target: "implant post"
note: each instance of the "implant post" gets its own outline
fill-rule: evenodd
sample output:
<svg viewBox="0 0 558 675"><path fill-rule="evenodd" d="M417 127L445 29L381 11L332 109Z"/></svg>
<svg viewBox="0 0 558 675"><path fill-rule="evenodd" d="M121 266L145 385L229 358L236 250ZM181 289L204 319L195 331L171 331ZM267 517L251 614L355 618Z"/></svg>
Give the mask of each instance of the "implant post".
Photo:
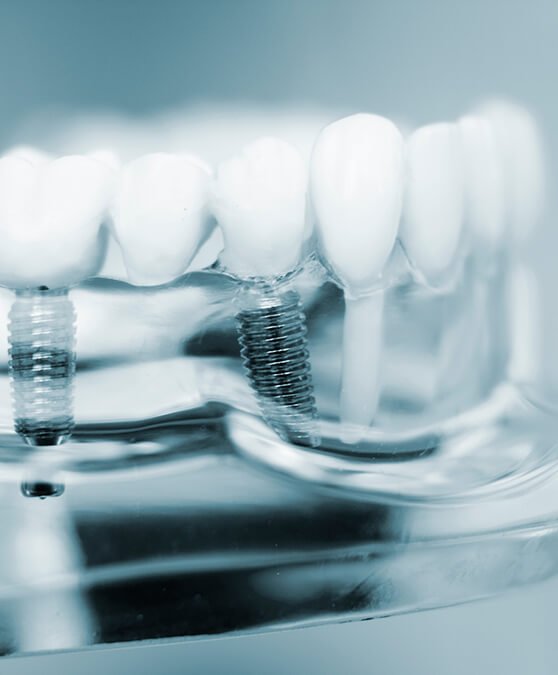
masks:
<svg viewBox="0 0 558 675"><path fill-rule="evenodd" d="M240 308L236 317L242 359L245 371L258 400L261 413L269 425L287 442L314 447L320 444L317 429L317 414L314 396L307 340L306 319L299 295L295 290L279 290L266 283L250 283L243 286L238 297Z"/></svg>
<svg viewBox="0 0 558 675"><path fill-rule="evenodd" d="M66 289L52 289L42 286L36 289L16 291L16 297L9 314L9 362L15 430L29 446L48 446L59 445L70 437L74 426L73 407L73 383L75 371L75 311Z"/></svg>

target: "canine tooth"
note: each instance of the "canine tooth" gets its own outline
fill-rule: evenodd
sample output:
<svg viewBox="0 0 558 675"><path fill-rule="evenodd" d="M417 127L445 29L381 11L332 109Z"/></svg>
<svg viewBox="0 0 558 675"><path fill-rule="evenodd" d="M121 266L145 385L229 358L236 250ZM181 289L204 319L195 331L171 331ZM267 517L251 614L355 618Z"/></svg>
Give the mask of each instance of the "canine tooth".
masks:
<svg viewBox="0 0 558 675"><path fill-rule="evenodd" d="M400 236L405 251L415 267L428 279L434 279L451 265L455 258L462 230L464 198L464 171L461 138L456 124L440 123L422 127L413 132L407 141L407 154L408 174Z"/></svg>
<svg viewBox="0 0 558 675"><path fill-rule="evenodd" d="M199 159L190 156L156 153L143 156L123 168L115 201L112 210L113 227L120 245L130 281L139 285L155 285L169 282L184 273L200 247L209 235L214 224L209 212L211 173Z"/></svg>
<svg viewBox="0 0 558 675"><path fill-rule="evenodd" d="M382 341L383 291L374 289L393 248L397 234L402 205L404 156L404 143L400 133L393 123L382 117L369 114L357 114L328 125L318 136L311 159L310 186L313 211L316 218L320 248L325 259L343 285L345 292L345 313L343 343L343 369L340 406L341 421L353 425L369 425L375 416L379 395L378 375ZM358 440L356 430L352 440Z"/></svg>

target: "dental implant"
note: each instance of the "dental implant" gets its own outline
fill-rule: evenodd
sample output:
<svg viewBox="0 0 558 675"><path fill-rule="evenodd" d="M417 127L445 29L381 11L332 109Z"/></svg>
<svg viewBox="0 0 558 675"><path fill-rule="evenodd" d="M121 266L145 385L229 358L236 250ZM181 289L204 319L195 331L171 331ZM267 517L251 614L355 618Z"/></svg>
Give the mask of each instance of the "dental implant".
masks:
<svg viewBox="0 0 558 675"><path fill-rule="evenodd" d="M9 372L11 379L13 411L16 432L31 446L46 446L59 445L70 437L74 427L73 404L73 388L76 356L75 349L75 332L76 318L73 304L69 298L67 289L52 289L43 286L32 290L18 290L9 315Z"/></svg>
<svg viewBox="0 0 558 675"><path fill-rule="evenodd" d="M103 262L106 245L106 233L102 227L112 194L114 169L91 157L74 156L55 159L36 151L9 153L0 158L0 283L16 293L9 315L9 369L15 430L29 446L56 446L67 440L74 430L73 393L76 358L76 314L67 289L96 274Z"/></svg>
<svg viewBox="0 0 558 675"><path fill-rule="evenodd" d="M314 446L319 444L316 427L317 415L312 382L306 333L306 319L299 295L295 290L275 291L271 285L264 281L244 285L238 297L240 309L236 316L238 335L244 369L258 399L260 410L270 427L284 439L296 444Z"/></svg>
<svg viewBox="0 0 558 675"><path fill-rule="evenodd" d="M239 280L240 289L236 299L237 308L236 319L241 355L247 378L255 393L262 416L273 430L286 441L314 447L318 445L317 418L307 340L306 318L298 292L293 287L294 271L299 264L303 244L306 236L306 168L298 152L288 144L276 138L263 138L245 147L241 154L219 165L215 190L214 211L223 230L225 246L220 258L222 268Z"/></svg>

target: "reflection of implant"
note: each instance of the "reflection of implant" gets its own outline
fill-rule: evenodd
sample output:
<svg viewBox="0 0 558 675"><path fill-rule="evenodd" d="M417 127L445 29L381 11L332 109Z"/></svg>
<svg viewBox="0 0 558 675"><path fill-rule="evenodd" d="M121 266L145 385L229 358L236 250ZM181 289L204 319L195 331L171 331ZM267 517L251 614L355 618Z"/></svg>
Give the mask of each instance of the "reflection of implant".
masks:
<svg viewBox="0 0 558 675"><path fill-rule="evenodd" d="M263 416L277 433L287 441L314 446L318 444L316 415L306 338L305 316L297 293L283 286L286 275L290 275L299 263L304 240L308 233L306 227L306 167L299 153L287 143L275 138L263 138L245 147L239 155L219 165L215 189L214 210L223 231L225 245L220 260L222 267L241 282L237 323L242 356L248 377L256 393Z"/></svg>
<svg viewBox="0 0 558 675"><path fill-rule="evenodd" d="M316 446L319 442L316 427L316 412L306 335L306 320L298 293L292 290L277 294L265 287L251 286L241 293L241 310L237 315L237 324L242 358L247 375L256 393L262 414L272 428L286 440L299 444Z"/></svg>
<svg viewBox="0 0 558 675"><path fill-rule="evenodd" d="M71 436L74 425L73 408L73 382L75 370L75 312L66 290L50 290L45 287L30 291L18 291L9 316L9 359L15 428L28 444L34 446L58 445Z"/></svg>

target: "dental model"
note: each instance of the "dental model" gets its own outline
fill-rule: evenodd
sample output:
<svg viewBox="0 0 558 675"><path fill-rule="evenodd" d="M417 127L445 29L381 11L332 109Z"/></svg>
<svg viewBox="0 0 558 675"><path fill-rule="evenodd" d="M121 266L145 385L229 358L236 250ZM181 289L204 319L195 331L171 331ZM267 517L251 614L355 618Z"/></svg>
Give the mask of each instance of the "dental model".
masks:
<svg viewBox="0 0 558 675"><path fill-rule="evenodd" d="M75 311L67 293L69 287L96 274L102 264L107 234L101 226L112 194L113 170L95 159L84 156L70 156L53 159L37 150L25 148L15 150L0 159L0 284L17 292L9 317L10 370L16 430L29 445L57 445L70 437L74 425L72 400L75 365Z"/></svg>
<svg viewBox="0 0 558 675"><path fill-rule="evenodd" d="M200 247L210 234L214 223L208 208L211 185L212 171L203 162L194 156L156 153L143 156L131 162L123 168L114 204L111 210L114 232L120 246L130 282L137 285L148 286L168 283L184 273Z"/></svg>
<svg viewBox="0 0 558 675"><path fill-rule="evenodd" d="M323 130L317 140L311 159L310 182L312 204L317 224L320 247L325 261L344 288L345 306L343 341L343 366L340 405L341 422L352 425L369 426L375 416L379 397L379 368L382 344L384 292L379 286L383 270L395 244L402 206L404 163L404 143L400 133L393 123L382 117L369 114L357 114L332 123ZM355 427L349 436L357 440L358 431Z"/></svg>
<svg viewBox="0 0 558 675"><path fill-rule="evenodd" d="M214 210L224 235L224 249L220 258L221 266L242 282L238 300L241 308L236 317L242 358L247 375L257 395L261 411L272 428L284 439L296 443L315 446L319 443L314 426L316 413L307 347L305 317L298 293L288 286L289 276L300 264L302 247L306 236L306 193L307 177L304 162L296 150L286 142L273 138L263 138L243 148L241 154L220 164L215 187Z"/></svg>
<svg viewBox="0 0 558 675"><path fill-rule="evenodd" d="M457 124L439 123L422 127L413 132L407 140L407 179L400 236L401 243L414 268L426 281L435 283L455 260L462 232L464 199L464 170L461 138Z"/></svg>

